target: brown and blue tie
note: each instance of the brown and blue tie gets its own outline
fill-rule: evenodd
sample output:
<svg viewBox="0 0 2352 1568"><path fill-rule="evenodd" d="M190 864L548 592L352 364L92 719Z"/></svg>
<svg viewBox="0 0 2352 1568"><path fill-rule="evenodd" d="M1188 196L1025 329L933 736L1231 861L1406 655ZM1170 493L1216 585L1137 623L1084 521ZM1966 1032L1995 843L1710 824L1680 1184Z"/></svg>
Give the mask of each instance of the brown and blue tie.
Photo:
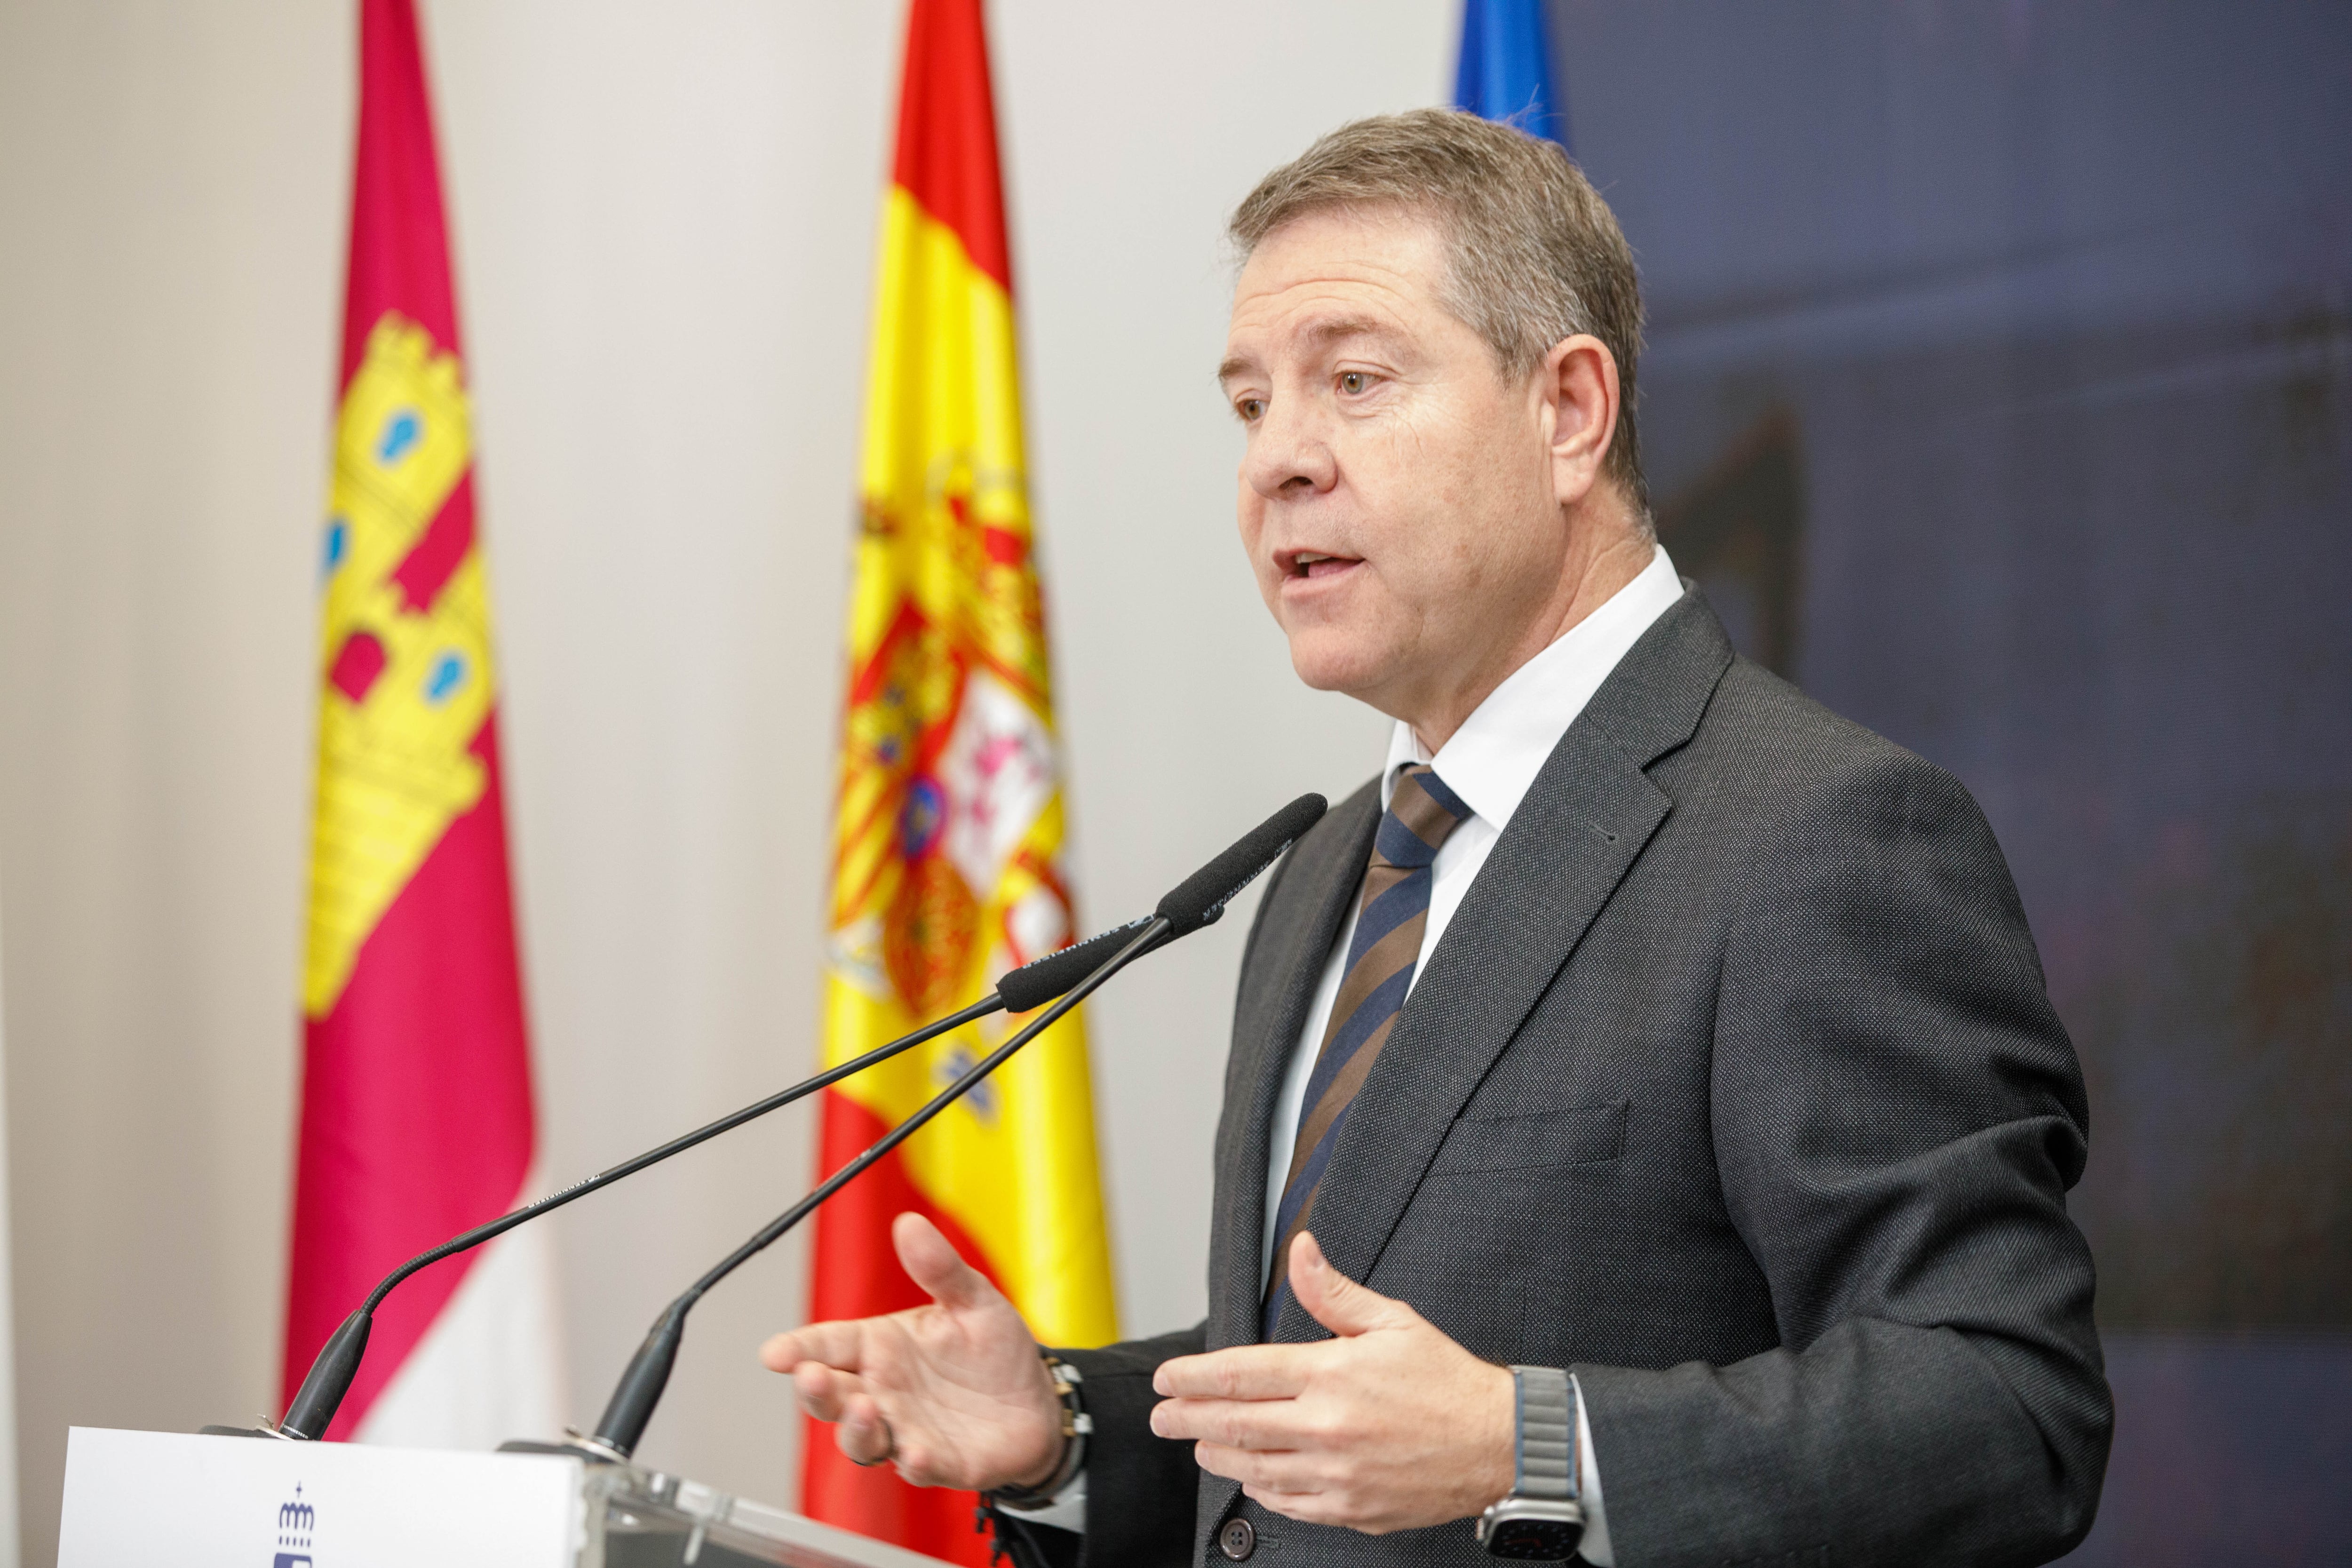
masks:
<svg viewBox="0 0 2352 1568"><path fill-rule="evenodd" d="M1427 923L1434 858L1448 835L1473 813L1424 763L1402 771L1379 826L1360 895L1358 917L1343 974L1302 1103L1301 1119L1281 1197L1263 1309L1262 1337L1269 1340L1288 1289L1286 1261L1293 1240L1308 1222L1320 1184L1354 1100L1396 1024L1414 973Z"/></svg>

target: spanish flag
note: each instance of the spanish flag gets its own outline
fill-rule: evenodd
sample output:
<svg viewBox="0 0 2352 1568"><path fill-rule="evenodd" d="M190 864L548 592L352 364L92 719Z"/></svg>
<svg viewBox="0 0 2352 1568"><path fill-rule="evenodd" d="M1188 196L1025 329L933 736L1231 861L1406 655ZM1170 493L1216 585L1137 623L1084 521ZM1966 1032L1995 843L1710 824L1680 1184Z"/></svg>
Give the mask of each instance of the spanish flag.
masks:
<svg viewBox="0 0 2352 1568"><path fill-rule="evenodd" d="M362 0L360 114L333 478L322 538L318 759L303 1003L307 1037L283 1373L289 1400L326 1338L382 1276L407 1258L508 1209L524 1197L535 1151L533 1098L509 885L484 551L477 528L469 406L424 65L412 0ZM378 1310L366 1359L328 1435L430 1447L488 1447L507 1436L552 1436L559 1411L551 1286L542 1230L528 1227L414 1276Z"/></svg>
<svg viewBox="0 0 2352 1568"><path fill-rule="evenodd" d="M838 784L824 1019L824 1060L841 1062L984 994L1001 973L1067 944L1074 935L1046 649L1024 469L1009 263L981 0L912 0L893 176L885 197L861 474L862 510L847 628L848 679ZM1045 1343L1090 1346L1117 1335L1080 1008L821 1211L814 1249L812 1315L823 1321L895 1311L925 1300L898 1268L887 1236L895 1214L923 1212L1007 1294ZM885 1468L855 1468L817 1427L805 1443L803 1506L811 1516L946 1558L985 1563L970 1494L916 1491ZM828 1090L823 1112L822 1162L828 1170L851 1158L1018 1026L1001 1014Z"/></svg>

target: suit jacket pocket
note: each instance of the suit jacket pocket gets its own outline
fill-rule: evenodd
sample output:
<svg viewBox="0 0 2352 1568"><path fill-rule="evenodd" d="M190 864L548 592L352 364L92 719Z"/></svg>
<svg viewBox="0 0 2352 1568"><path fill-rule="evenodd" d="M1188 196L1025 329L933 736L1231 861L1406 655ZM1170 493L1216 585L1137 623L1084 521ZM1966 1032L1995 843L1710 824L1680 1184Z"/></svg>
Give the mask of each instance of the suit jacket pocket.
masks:
<svg viewBox="0 0 2352 1568"><path fill-rule="evenodd" d="M1629 1101L1622 1100L1606 1104L1560 1108L1498 1115L1465 1114L1456 1121L1430 1167L1432 1174L1518 1170L1610 1162L1622 1157Z"/></svg>

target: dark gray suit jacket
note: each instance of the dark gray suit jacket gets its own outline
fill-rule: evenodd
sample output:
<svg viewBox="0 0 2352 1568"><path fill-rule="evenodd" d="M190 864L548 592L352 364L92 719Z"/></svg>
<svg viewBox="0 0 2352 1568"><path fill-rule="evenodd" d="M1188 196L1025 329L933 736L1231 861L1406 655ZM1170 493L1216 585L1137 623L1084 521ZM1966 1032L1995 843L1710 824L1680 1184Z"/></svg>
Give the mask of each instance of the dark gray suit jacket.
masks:
<svg viewBox="0 0 2352 1568"><path fill-rule="evenodd" d="M2092 1314L2093 1260L2064 1205L2086 1156L2085 1094L2000 848L1971 796L1948 774L1822 708L1734 651L1694 588L1629 653L1558 745L1435 948L1349 1119L1319 1193L1314 1231L1338 1268L1412 1305L1471 1352L1496 1362L1572 1367L1585 1395L1619 1564L2031 1564L2062 1554L2091 1523L2113 1421ZM1222 1563L1213 1536L1236 1512L1252 1521L1261 1561L1285 1565L1484 1562L1466 1521L1378 1538L1294 1522L1256 1506L1148 1429L1150 1370L1168 1356L1254 1342L1270 1120L1286 1063L1365 862L1381 807L1376 783L1335 808L1274 874L1244 954L1217 1149L1207 1321L1165 1338L1074 1353L1094 1417L1084 1559L1093 1564ZM1283 1342L1326 1337L1294 1301L1276 1328Z"/></svg>

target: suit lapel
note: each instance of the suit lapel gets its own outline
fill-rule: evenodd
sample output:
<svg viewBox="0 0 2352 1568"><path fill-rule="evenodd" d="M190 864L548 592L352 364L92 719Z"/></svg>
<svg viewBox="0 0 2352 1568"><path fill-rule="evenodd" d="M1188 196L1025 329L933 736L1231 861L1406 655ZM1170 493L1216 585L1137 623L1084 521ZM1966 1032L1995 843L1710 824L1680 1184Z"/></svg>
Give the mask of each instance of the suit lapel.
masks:
<svg viewBox="0 0 2352 1568"><path fill-rule="evenodd" d="M1692 589L1643 636L1564 735L1498 841L1430 958L1377 1064L1352 1107L1323 1182L1313 1230L1333 1265L1360 1281L1370 1273L1433 1154L1455 1119L1671 809L1671 802L1646 776L1647 764L1690 738L1731 655L1729 646L1705 599ZM1284 1305L1275 1339L1306 1341L1324 1332L1293 1300ZM1264 1185L1262 1135L1257 1190Z"/></svg>
<svg viewBox="0 0 2352 1568"><path fill-rule="evenodd" d="M1333 809L1301 842L1262 907L1244 962L1216 1148L1208 1343L1212 1349L1256 1341L1268 1147L1276 1100L1328 955L1359 885L1381 811L1377 778Z"/></svg>

